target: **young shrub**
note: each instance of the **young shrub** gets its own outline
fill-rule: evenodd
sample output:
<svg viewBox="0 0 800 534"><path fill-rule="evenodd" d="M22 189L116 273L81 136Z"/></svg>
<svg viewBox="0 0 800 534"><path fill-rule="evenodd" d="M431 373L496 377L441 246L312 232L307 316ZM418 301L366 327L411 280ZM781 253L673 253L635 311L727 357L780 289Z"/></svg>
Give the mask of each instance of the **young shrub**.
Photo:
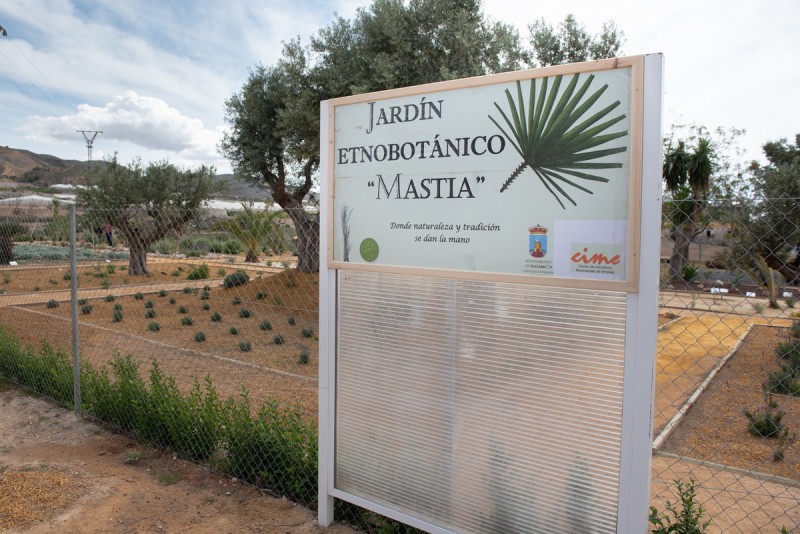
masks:
<svg viewBox="0 0 800 534"><path fill-rule="evenodd" d="M201 263L200 265L191 269L187 276L187 280L195 280L208 279L210 274L209 273L209 268L207 264Z"/></svg>
<svg viewBox="0 0 800 534"><path fill-rule="evenodd" d="M202 309L206 311L208 311L210 309L210 305L207 303L203 303L202 305Z"/></svg>
<svg viewBox="0 0 800 534"><path fill-rule="evenodd" d="M66 273L62 276L62 280L67 281L71 281L71 273Z"/></svg>
<svg viewBox="0 0 800 534"><path fill-rule="evenodd" d="M52 299L46 303L46 308L49 309L58 307L60 303L56 300Z"/></svg>
<svg viewBox="0 0 800 534"><path fill-rule="evenodd" d="M308 364L310 360L310 356L308 352L304 351L302 352L301 352L298 358L298 362L301 364Z"/></svg>
<svg viewBox="0 0 800 534"><path fill-rule="evenodd" d="M194 336L194 340L197 342L202 342L206 341L206 335L201 331L197 332L196 332Z"/></svg>
<svg viewBox="0 0 800 534"><path fill-rule="evenodd" d="M292 316L288 316L287 319L287 323L290 325L295 325L296 323L295 318Z"/></svg>
<svg viewBox="0 0 800 534"><path fill-rule="evenodd" d="M171 304L175 304L177 302L175 297L171 297L169 300L170 305Z"/></svg>
<svg viewBox="0 0 800 534"><path fill-rule="evenodd" d="M266 330L264 331L272 330L272 325L270 321L264 320L259 324L258 328L261 330Z"/></svg>
<svg viewBox="0 0 800 534"><path fill-rule="evenodd" d="M115 299L114 295L110 294L104 298L105 302L113 302Z"/></svg>
<svg viewBox="0 0 800 534"><path fill-rule="evenodd" d="M650 506L649 522L651 526L650 534L668 534L672 533L693 534L704 534L712 521L708 520L703 523L702 519L705 514L704 508L696 504L696 492L695 488L696 482L693 478L686 484L676 480L680 502L677 507L667 500L665 513L660 513L656 507Z"/></svg>
<svg viewBox="0 0 800 534"><path fill-rule="evenodd" d="M252 313L251 310L242 308L244 309L240 309L239 313L239 317L243 318L247 318L251 317Z"/></svg>
<svg viewBox="0 0 800 534"><path fill-rule="evenodd" d="M296 278L292 276L290 276L285 282L285 287L290 288L292 288L296 286L297 282Z"/></svg>
<svg viewBox="0 0 800 534"><path fill-rule="evenodd" d="M191 326L193 323L193 319L189 316L184 316L181 321L182 325L189 326Z"/></svg>
<svg viewBox="0 0 800 534"><path fill-rule="evenodd" d="M192 290L192 288L188 287L184 287L182 290L183 293L186 294L191 294Z"/></svg>
<svg viewBox="0 0 800 534"><path fill-rule="evenodd" d="M785 366L780 370L769 373L768 377L764 384L764 389L769 393L800 397L800 381L795 377L797 373L797 368Z"/></svg>
<svg viewBox="0 0 800 534"><path fill-rule="evenodd" d="M115 273L116 271L116 265L112 264L108 264L107 266L106 264L106 270L107 274L111 275Z"/></svg>
<svg viewBox="0 0 800 534"><path fill-rule="evenodd" d="M800 357L800 339L792 339L778 345L775 350L777 356L782 359L790 359Z"/></svg>
<svg viewBox="0 0 800 534"><path fill-rule="evenodd" d="M114 310L117 311L122 311L122 309L123 309L121 304L115 304L113 307Z"/></svg>
<svg viewBox="0 0 800 534"><path fill-rule="evenodd" d="M256 299L259 300L263 300L266 296L266 294L264 292L260 291L256 293Z"/></svg>
<svg viewBox="0 0 800 534"><path fill-rule="evenodd" d="M121 322L123 318L123 314L121 310L115 310L113 313L112 318L112 322Z"/></svg>
<svg viewBox="0 0 800 534"><path fill-rule="evenodd" d="M91 313L93 308L92 305L88 304L84 304L81 308L81 313L85 315L87 315Z"/></svg>
<svg viewBox="0 0 800 534"><path fill-rule="evenodd" d="M138 292L133 295L133 296L135 300L143 300L144 296L143 293L139 292Z"/></svg>
<svg viewBox="0 0 800 534"><path fill-rule="evenodd" d="M161 297L166 297L167 295L167 291L163 289L159 291L158 296Z"/></svg>
<svg viewBox="0 0 800 534"><path fill-rule="evenodd" d="M302 328L301 333L302 337L307 338L311 338L314 334L314 333L313 329L309 328Z"/></svg>
<svg viewBox="0 0 800 534"><path fill-rule="evenodd" d="M242 304L242 300L241 298L237 296L232 300L232 304L234 305L238 305Z"/></svg>
<svg viewBox="0 0 800 534"><path fill-rule="evenodd" d="M104 280L101 282L101 286L103 289L107 289L111 287L111 282L108 280Z"/></svg>
<svg viewBox="0 0 800 534"><path fill-rule="evenodd" d="M213 312L210 317L210 320L213 322L220 322L222 319L222 317L220 313L218 312Z"/></svg>
<svg viewBox="0 0 800 534"><path fill-rule="evenodd" d="M58 285L58 281L54 279L49 279L49 283L52 285Z"/></svg>
<svg viewBox="0 0 800 534"><path fill-rule="evenodd" d="M273 337L273 343L276 345L281 345L284 343L284 339L282 335L277 335Z"/></svg>
<svg viewBox="0 0 800 534"><path fill-rule="evenodd" d="M275 305L279 307L283 306L283 302L280 296L278 295L273 295L273 300L272 298L274 305Z"/></svg>
<svg viewBox="0 0 800 534"><path fill-rule="evenodd" d="M210 294L209 290L205 290L205 288L200 295L200 300L209 300L210 298Z"/></svg>
<svg viewBox="0 0 800 534"><path fill-rule="evenodd" d="M149 323L148 324L148 330L152 331L153 332L158 332L160 329L160 324L157 322L151 322Z"/></svg>
<svg viewBox="0 0 800 534"><path fill-rule="evenodd" d="M790 330L790 334L792 338L796 338L794 339L800 338L800 321L796 320L795 320L792 325Z"/></svg>
<svg viewBox="0 0 800 534"><path fill-rule="evenodd" d="M779 409L777 403L768 398L766 408L757 411L753 413L747 410L742 411L748 421L748 430L753 436L770 438L777 437L780 435L784 428L783 418L785 417L785 412Z"/></svg>
<svg viewBox="0 0 800 534"><path fill-rule="evenodd" d="M78 299L77 304L80 306L84 305L88 303L88 299L84 298L80 298L82 299Z"/></svg>
<svg viewBox="0 0 800 534"><path fill-rule="evenodd" d="M223 268L219 268L217 272L217 275L223 277L226 275L226 270Z"/></svg>
<svg viewBox="0 0 800 534"><path fill-rule="evenodd" d="M226 288L231 288L237 286L243 285L249 282L250 277L246 272L239 270L225 277L223 281L223 286Z"/></svg>
<svg viewBox="0 0 800 534"><path fill-rule="evenodd" d="M147 309L145 313L145 318L154 318L156 315L156 313L154 309Z"/></svg>
<svg viewBox="0 0 800 534"><path fill-rule="evenodd" d="M229 332L232 335L238 335L238 329L235 327L230 327Z"/></svg>
<svg viewBox="0 0 800 534"><path fill-rule="evenodd" d="M189 312L185 306L180 306L177 311L180 314L185 314Z"/></svg>
<svg viewBox="0 0 800 534"><path fill-rule="evenodd" d="M248 352L252 350L252 346L250 342L246 341L242 341L244 342L240 342L238 346L240 351L243 352Z"/></svg>
<svg viewBox="0 0 800 534"><path fill-rule="evenodd" d="M144 307L147 309L151 309L154 308L154 304L153 301L149 300L144 303Z"/></svg>
<svg viewBox="0 0 800 534"><path fill-rule="evenodd" d="M180 276L181 273L180 270L173 270L170 274L170 276L176 277Z"/></svg>

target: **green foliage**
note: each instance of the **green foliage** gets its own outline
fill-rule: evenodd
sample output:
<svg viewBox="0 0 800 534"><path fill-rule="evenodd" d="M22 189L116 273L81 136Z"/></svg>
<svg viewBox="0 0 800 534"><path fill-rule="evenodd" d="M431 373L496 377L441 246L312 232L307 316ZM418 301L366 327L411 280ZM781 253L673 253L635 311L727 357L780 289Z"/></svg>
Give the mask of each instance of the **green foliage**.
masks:
<svg viewBox="0 0 800 534"><path fill-rule="evenodd" d="M133 295L133 296L135 300L143 300L144 296L143 293L139 292L138 292Z"/></svg>
<svg viewBox="0 0 800 534"><path fill-rule="evenodd" d="M533 64L540 67L545 66L588 61L614 57L619 55L624 37L623 32L617 28L613 21L608 21L603 24L601 33L593 37L588 34L583 25L578 22L572 14L568 14L560 24L557 31L542 18L529 25Z"/></svg>
<svg viewBox="0 0 800 534"><path fill-rule="evenodd" d="M302 328L301 333L302 337L307 338L311 338L314 334L314 333L313 329L309 328Z"/></svg>
<svg viewBox="0 0 800 534"><path fill-rule="evenodd" d="M46 304L46 308L49 309L58 307L60 304L57 300L51 299Z"/></svg>
<svg viewBox="0 0 800 534"><path fill-rule="evenodd" d="M790 333L791 337L796 339L800 338L800 320L795 320L792 324L790 331Z"/></svg>
<svg viewBox="0 0 800 534"><path fill-rule="evenodd" d="M115 296L111 294L104 296L104 298L105 302L112 302L115 300Z"/></svg>
<svg viewBox="0 0 800 534"><path fill-rule="evenodd" d="M43 341L38 351L31 348L23 347L14 334L0 326L0 375L14 382L22 384L37 393L54 399L68 407L72 407L73 398L72 387L72 358L65 351L52 349L49 344Z"/></svg>
<svg viewBox="0 0 800 534"><path fill-rule="evenodd" d="M185 294L191 294L192 292L192 288L190 287L185 287L182 289L182 293Z"/></svg>
<svg viewBox="0 0 800 534"><path fill-rule="evenodd" d="M260 330L272 330L272 325L270 321L264 320L258 326Z"/></svg>
<svg viewBox="0 0 800 534"><path fill-rule="evenodd" d="M181 314L185 314L188 313L188 309L184 306L180 306L177 311L177 313Z"/></svg>
<svg viewBox="0 0 800 534"><path fill-rule="evenodd" d="M210 299L210 291L206 289L205 289L201 292L200 296L200 300L206 300Z"/></svg>
<svg viewBox="0 0 800 534"><path fill-rule="evenodd" d="M175 304L177 301L175 297L170 297L168 302L170 303L168 304Z"/></svg>
<svg viewBox="0 0 800 534"><path fill-rule="evenodd" d="M241 270L237 270L237 271L231 274L226 276L223 280L223 286L226 288L230 288L246 284L250 279L249 275L245 272Z"/></svg>
<svg viewBox="0 0 800 534"><path fill-rule="evenodd" d="M107 266L106 264L106 271L109 275L113 275L116 271L116 265L112 264L108 264Z"/></svg>
<svg viewBox="0 0 800 534"><path fill-rule="evenodd" d="M207 303L203 303L202 306L202 308L204 311L208 311L210 309L210 305Z"/></svg>
<svg viewBox="0 0 800 534"><path fill-rule="evenodd" d="M121 310L114 310L113 314L112 315L112 322L121 322L123 319L123 314Z"/></svg>
<svg viewBox="0 0 800 534"><path fill-rule="evenodd" d="M149 309L150 309L154 308L154 304L153 301L149 300L144 303L144 308Z"/></svg>
<svg viewBox="0 0 800 534"><path fill-rule="evenodd" d="M119 304L114 304L113 309L113 310L118 311L122 311L122 305L118 303Z"/></svg>
<svg viewBox="0 0 800 534"><path fill-rule="evenodd" d="M161 331L160 330L160 324L157 322L152 322L148 323L148 330L155 332Z"/></svg>
<svg viewBox="0 0 800 534"><path fill-rule="evenodd" d="M284 337L281 335L275 335L273 338L273 343L276 345L282 345L284 342Z"/></svg>
<svg viewBox="0 0 800 534"><path fill-rule="evenodd" d="M258 300L262 300L266 297L266 293L262 292L264 291L260 291L256 293L256 299Z"/></svg>
<svg viewBox="0 0 800 534"><path fill-rule="evenodd" d="M748 421L748 431L753 435L758 437L775 438L779 436L784 428L783 418L786 416L785 412L779 409L777 403L768 398L766 407L755 412L744 410L743 413Z"/></svg>
<svg viewBox="0 0 800 534"><path fill-rule="evenodd" d="M238 335L238 329L235 327L230 327L229 329L229 333L232 335Z"/></svg>
<svg viewBox="0 0 800 534"><path fill-rule="evenodd" d="M203 331L198 331L194 336L194 340L197 342L202 342L206 341L206 336Z"/></svg>
<svg viewBox="0 0 800 534"><path fill-rule="evenodd" d="M250 342L248 341L243 341L238 344L239 350L242 352L248 352L252 350L252 346Z"/></svg>
<svg viewBox="0 0 800 534"><path fill-rule="evenodd" d="M208 279L210 275L208 264L202 263L200 265L191 269L187 276L187 280L193 280Z"/></svg>
<svg viewBox="0 0 800 534"><path fill-rule="evenodd" d="M288 316L287 319L287 323L290 325L295 325L296 323L296 321L294 317L292 316Z"/></svg>
<svg viewBox="0 0 800 534"><path fill-rule="evenodd" d="M232 300L232 304L236 305L240 305L242 303L242 299L241 298L237 296Z"/></svg>
<svg viewBox="0 0 800 534"><path fill-rule="evenodd" d="M243 308L239 310L239 317L244 318L248 318L252 316L252 311L248 309Z"/></svg>
<svg viewBox="0 0 800 534"><path fill-rule="evenodd" d="M213 322L220 322L222 319L222 317L220 313L218 312L213 312L210 317L210 320Z"/></svg>
<svg viewBox="0 0 800 534"><path fill-rule="evenodd" d="M181 324L186 326L190 326L193 324L193 320L190 316L186 316L181 319Z"/></svg>
<svg viewBox="0 0 800 534"><path fill-rule="evenodd" d="M162 289L163 290L159 290L158 296L160 297L164 297L167 296L167 291Z"/></svg>
<svg viewBox="0 0 800 534"><path fill-rule="evenodd" d="M147 309L145 313L145 318L152 318L156 317L156 311L153 309Z"/></svg>
<svg viewBox="0 0 800 534"><path fill-rule="evenodd" d="M64 275L62 275L62 280L67 281L71 281L71 274L69 273L64 273Z"/></svg>
<svg viewBox="0 0 800 534"><path fill-rule="evenodd" d="M698 267L693 264L687 263L681 268L682 278L687 281L692 281L696 279L699 272Z"/></svg>
<svg viewBox="0 0 800 534"><path fill-rule="evenodd" d="M301 364L308 364L310 360L310 356L308 352L306 351L302 351L304 352L301 352L298 358L298 362Z"/></svg>
<svg viewBox="0 0 800 534"><path fill-rule="evenodd" d="M283 211L255 210L242 203L242 211L236 213L232 219L221 221L214 226L215 229L223 230L233 235L238 241L244 245L246 253L245 262L259 262L258 254L261 249L266 248L279 239L276 234L275 221L285 215Z"/></svg>
<svg viewBox="0 0 800 534"><path fill-rule="evenodd" d="M674 505L668 500L666 504L666 512L661 512L654 506L650 506L649 522L651 526L650 534L704 534L711 521L701 522L706 511L696 503L696 492L695 487L696 481L691 478L687 484L676 480L677 487L680 500L679 504Z"/></svg>
<svg viewBox="0 0 800 534"><path fill-rule="evenodd" d="M92 305L88 304L84 304L81 308L81 310L80 310L82 314L87 315L91 313L93 309Z"/></svg>

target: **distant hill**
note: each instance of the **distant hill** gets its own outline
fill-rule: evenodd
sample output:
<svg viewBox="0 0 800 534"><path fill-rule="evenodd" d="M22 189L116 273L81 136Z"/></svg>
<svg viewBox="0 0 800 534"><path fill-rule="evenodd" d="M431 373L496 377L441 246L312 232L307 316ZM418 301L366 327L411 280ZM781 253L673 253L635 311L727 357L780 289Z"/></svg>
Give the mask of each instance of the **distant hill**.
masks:
<svg viewBox="0 0 800 534"><path fill-rule="evenodd" d="M69 160L64 160L54 156L38 154L25 150L6 147L0 147L0 181L13 182L23 188L28 187L34 188L47 187L56 184L85 184L85 172L89 169L89 163L85 161ZM227 184L221 197L246 201L264 201L269 196L266 190L252 185L240 178L232 174L221 174L216 177L218 181L223 181ZM99 166L106 165L104 161L93 161L92 166Z"/></svg>

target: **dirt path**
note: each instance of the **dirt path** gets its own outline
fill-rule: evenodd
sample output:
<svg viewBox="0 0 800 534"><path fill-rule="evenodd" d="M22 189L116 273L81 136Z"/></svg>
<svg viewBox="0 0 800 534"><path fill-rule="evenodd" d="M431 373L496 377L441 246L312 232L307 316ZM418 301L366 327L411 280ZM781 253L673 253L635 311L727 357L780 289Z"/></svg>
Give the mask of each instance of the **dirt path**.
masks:
<svg viewBox="0 0 800 534"><path fill-rule="evenodd" d="M340 524L326 529L317 527L313 511L285 500L268 496L257 489L209 472L206 468L174 458L171 454L144 447L131 439L108 432L47 401L31 396L5 382L0 383L0 531L14 533L105 533L171 532L216 533L345 533L354 531Z"/></svg>

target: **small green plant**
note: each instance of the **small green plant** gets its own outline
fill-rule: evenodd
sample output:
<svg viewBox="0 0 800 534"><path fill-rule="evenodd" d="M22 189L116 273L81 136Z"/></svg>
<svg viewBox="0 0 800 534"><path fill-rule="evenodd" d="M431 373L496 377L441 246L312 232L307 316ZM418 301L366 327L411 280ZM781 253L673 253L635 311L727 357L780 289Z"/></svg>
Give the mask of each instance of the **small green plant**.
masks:
<svg viewBox="0 0 800 534"><path fill-rule="evenodd" d="M285 283L285 287L290 288L292 288L296 286L297 282L296 278L292 276L291 276L286 279Z"/></svg>
<svg viewBox="0 0 800 534"><path fill-rule="evenodd" d="M177 302L175 297L170 297L169 301L167 301L171 304L175 304Z"/></svg>
<svg viewBox="0 0 800 534"><path fill-rule="evenodd" d="M139 292L133 294L133 296L135 300L143 300L144 298L144 297L143 293Z"/></svg>
<svg viewBox="0 0 800 534"><path fill-rule="evenodd" d="M166 297L167 295L167 291L163 289L159 291L158 296L161 297Z"/></svg>
<svg viewBox="0 0 800 534"><path fill-rule="evenodd" d="M110 280L105 279L101 282L101 286L103 289L107 289L110 288L112 284L111 284Z"/></svg>
<svg viewBox="0 0 800 534"><path fill-rule="evenodd" d="M154 304L153 301L149 300L148 300L144 303L144 307L147 309L151 309L154 308Z"/></svg>
<svg viewBox="0 0 800 534"><path fill-rule="evenodd" d="M797 302L797 298L792 296L790 297L786 297L785 300L786 306L789 308L793 308L796 306Z"/></svg>
<svg viewBox="0 0 800 534"><path fill-rule="evenodd" d="M127 452L123 463L130 464L134 464L139 462L144 456L142 452L136 449L134 449Z"/></svg>
<svg viewBox="0 0 800 534"><path fill-rule="evenodd" d="M184 306L183 305L179 307L177 311L180 314L184 314L188 313L188 309Z"/></svg>
<svg viewBox="0 0 800 534"><path fill-rule="evenodd" d="M759 314L763 314L763 313L765 309L765 305L762 303L753 302L751 305L753 309L754 313Z"/></svg>
<svg viewBox="0 0 800 534"><path fill-rule="evenodd" d="M242 352L248 352L252 350L252 346L250 342L246 341L245 341L238 343L239 350Z"/></svg>
<svg viewBox="0 0 800 534"><path fill-rule="evenodd" d="M116 265L112 264L108 264L107 266L106 264L106 271L109 275L113 275L116 271Z"/></svg>
<svg viewBox="0 0 800 534"><path fill-rule="evenodd" d="M104 298L105 302L112 302L115 300L115 296L111 294L109 294Z"/></svg>
<svg viewBox="0 0 800 534"><path fill-rule="evenodd" d="M783 419L785 416L785 412L779 409L778 404L772 399L770 395L767 395L765 408L752 412L745 410L743 412L748 421L748 431L753 435L758 437L775 438L779 436L784 429Z"/></svg>
<svg viewBox="0 0 800 534"><path fill-rule="evenodd" d="M80 306L84 305L88 303L88 299L84 298L80 298L82 299L78 299L77 304Z"/></svg>
<svg viewBox="0 0 800 534"><path fill-rule="evenodd" d="M278 295L273 295L273 302L277 307L283 306L283 302L280 296Z"/></svg>
<svg viewBox="0 0 800 534"><path fill-rule="evenodd" d="M711 521L701 521L706 511L696 503L696 492L695 488L696 482L693 478L687 484L674 480L677 486L680 502L677 506L667 500L666 507L666 512L661 512L654 506L650 506L649 522L651 526L650 534L704 534Z"/></svg>
<svg viewBox="0 0 800 534"><path fill-rule="evenodd" d="M202 263L200 265L191 269L187 276L187 280L195 280L208 279L210 275L209 270L208 264Z"/></svg>
<svg viewBox="0 0 800 534"><path fill-rule="evenodd" d="M220 313L218 312L213 312L210 317L210 320L213 322L220 322L222 319L222 317Z"/></svg>
<svg viewBox="0 0 800 534"><path fill-rule="evenodd" d="M307 338L311 338L314 334L314 333L313 329L309 328L302 328L301 333L302 337Z"/></svg>
<svg viewBox="0 0 800 534"><path fill-rule="evenodd" d="M239 310L239 317L244 318L248 318L252 316L252 311L248 309L243 308Z"/></svg>
<svg viewBox="0 0 800 534"><path fill-rule="evenodd" d="M115 310L113 313L112 318L112 322L121 322L123 318L123 314L121 310Z"/></svg>
<svg viewBox="0 0 800 534"><path fill-rule="evenodd" d="M793 444L796 438L795 434L789 434L788 430L784 429L781 433L779 437L779 441L778 446L773 453L773 461L776 462L783 461L785 458L785 452L787 448Z"/></svg>
<svg viewBox="0 0 800 534"><path fill-rule="evenodd" d="M196 332L194 336L194 340L197 342L202 342L206 341L206 335L201 331L197 332Z"/></svg>
<svg viewBox="0 0 800 534"><path fill-rule="evenodd" d="M237 286L243 285L249 282L250 277L245 271L238 270L233 273L226 276L223 280L223 286L226 288L231 288Z"/></svg>
<svg viewBox="0 0 800 534"><path fill-rule="evenodd" d="M192 290L193 289L189 287L185 287L182 289L182 293L187 294L191 294Z"/></svg>
<svg viewBox="0 0 800 534"><path fill-rule="evenodd" d="M790 331L790 336L795 339L800 338L800 321L796 320L792 323L792 325Z"/></svg>
<svg viewBox="0 0 800 534"><path fill-rule="evenodd" d="M226 270L223 268L219 268L217 272L217 275L223 277L226 275Z"/></svg>
<svg viewBox="0 0 800 534"><path fill-rule="evenodd" d="M145 313L145 318L154 318L156 317L156 313L154 309L147 309Z"/></svg>
<svg viewBox="0 0 800 534"><path fill-rule="evenodd" d="M699 273L697 266L691 264L687 264L682 267L681 274L683 279L690 282L697 278Z"/></svg>
<svg viewBox="0 0 800 534"><path fill-rule="evenodd" d="M87 315L91 313L93 308L92 305L88 304L86 304L81 307L81 312L83 315Z"/></svg>
<svg viewBox="0 0 800 534"><path fill-rule="evenodd" d="M46 303L46 308L49 309L58 307L60 303L56 300L52 299Z"/></svg>
<svg viewBox="0 0 800 534"><path fill-rule="evenodd" d="M180 270L173 270L170 274L170 276L176 277L180 276L181 273Z"/></svg>
<svg viewBox="0 0 800 534"><path fill-rule="evenodd" d="M204 285L202 289L205 291L208 291L212 288L208 285Z"/></svg>
<svg viewBox="0 0 800 534"><path fill-rule="evenodd" d="M277 335L273 337L273 343L276 345L282 345L284 342L284 337L281 335Z"/></svg>
<svg viewBox="0 0 800 534"><path fill-rule="evenodd" d="M114 304L113 309L116 311L122 311L123 308L121 304L117 303L118 304Z"/></svg>
<svg viewBox="0 0 800 534"><path fill-rule="evenodd" d="M35 287L34 285L33 291L35 292L39 292L41 290L40 287L41 286L36 285Z"/></svg>
<svg viewBox="0 0 800 534"><path fill-rule="evenodd" d="M258 328L261 330L266 330L264 331L272 330L272 325L270 321L264 320L259 324Z"/></svg>
<svg viewBox="0 0 800 534"><path fill-rule="evenodd" d="M287 323L290 325L295 325L296 323L295 318L292 316L288 316L287 319Z"/></svg>
<svg viewBox="0 0 800 534"><path fill-rule="evenodd" d="M238 329L235 327L230 327L229 332L232 335L238 335Z"/></svg>
<svg viewBox="0 0 800 534"><path fill-rule="evenodd" d="M232 304L234 305L238 305L242 304L242 300L241 298L237 296L232 300Z"/></svg>
<svg viewBox="0 0 800 534"><path fill-rule="evenodd" d="M71 273L66 273L62 276L62 280L67 281L71 281Z"/></svg>
<svg viewBox="0 0 800 534"><path fill-rule="evenodd" d="M206 290L204 289L201 294L200 297L201 300L209 300L210 298L210 294L209 290Z"/></svg>
<svg viewBox="0 0 800 534"><path fill-rule="evenodd" d="M260 291L256 293L256 299L259 300L263 300L266 296L266 294L262 291Z"/></svg>
<svg viewBox="0 0 800 534"><path fill-rule="evenodd" d="M189 326L191 326L193 323L193 319L189 316L184 316L181 321L182 325Z"/></svg>
<svg viewBox="0 0 800 534"><path fill-rule="evenodd" d="M202 305L202 309L206 311L208 311L210 309L210 305L207 303L203 303Z"/></svg>
<svg viewBox="0 0 800 534"><path fill-rule="evenodd" d="M781 343L777 346L775 350L776 354L779 358L787 360L800 357L800 339L791 339L791 340Z"/></svg>
<svg viewBox="0 0 800 534"><path fill-rule="evenodd" d="M181 476L179 472L175 471L165 471L157 474L156 477L160 484L166 486L175 484L181 480Z"/></svg>
<svg viewBox="0 0 800 534"><path fill-rule="evenodd" d="M148 325L148 330L153 331L151 332L156 332L160 331L160 324L157 322L149 322Z"/></svg>
<svg viewBox="0 0 800 534"><path fill-rule="evenodd" d="M298 358L298 362L301 364L308 364L310 360L310 356L308 352L304 351L302 352L301 352Z"/></svg>
<svg viewBox="0 0 800 534"><path fill-rule="evenodd" d="M4 284L6 284L10 283L11 279L11 278L8 274L4 274L2 278L3 285Z"/></svg>

